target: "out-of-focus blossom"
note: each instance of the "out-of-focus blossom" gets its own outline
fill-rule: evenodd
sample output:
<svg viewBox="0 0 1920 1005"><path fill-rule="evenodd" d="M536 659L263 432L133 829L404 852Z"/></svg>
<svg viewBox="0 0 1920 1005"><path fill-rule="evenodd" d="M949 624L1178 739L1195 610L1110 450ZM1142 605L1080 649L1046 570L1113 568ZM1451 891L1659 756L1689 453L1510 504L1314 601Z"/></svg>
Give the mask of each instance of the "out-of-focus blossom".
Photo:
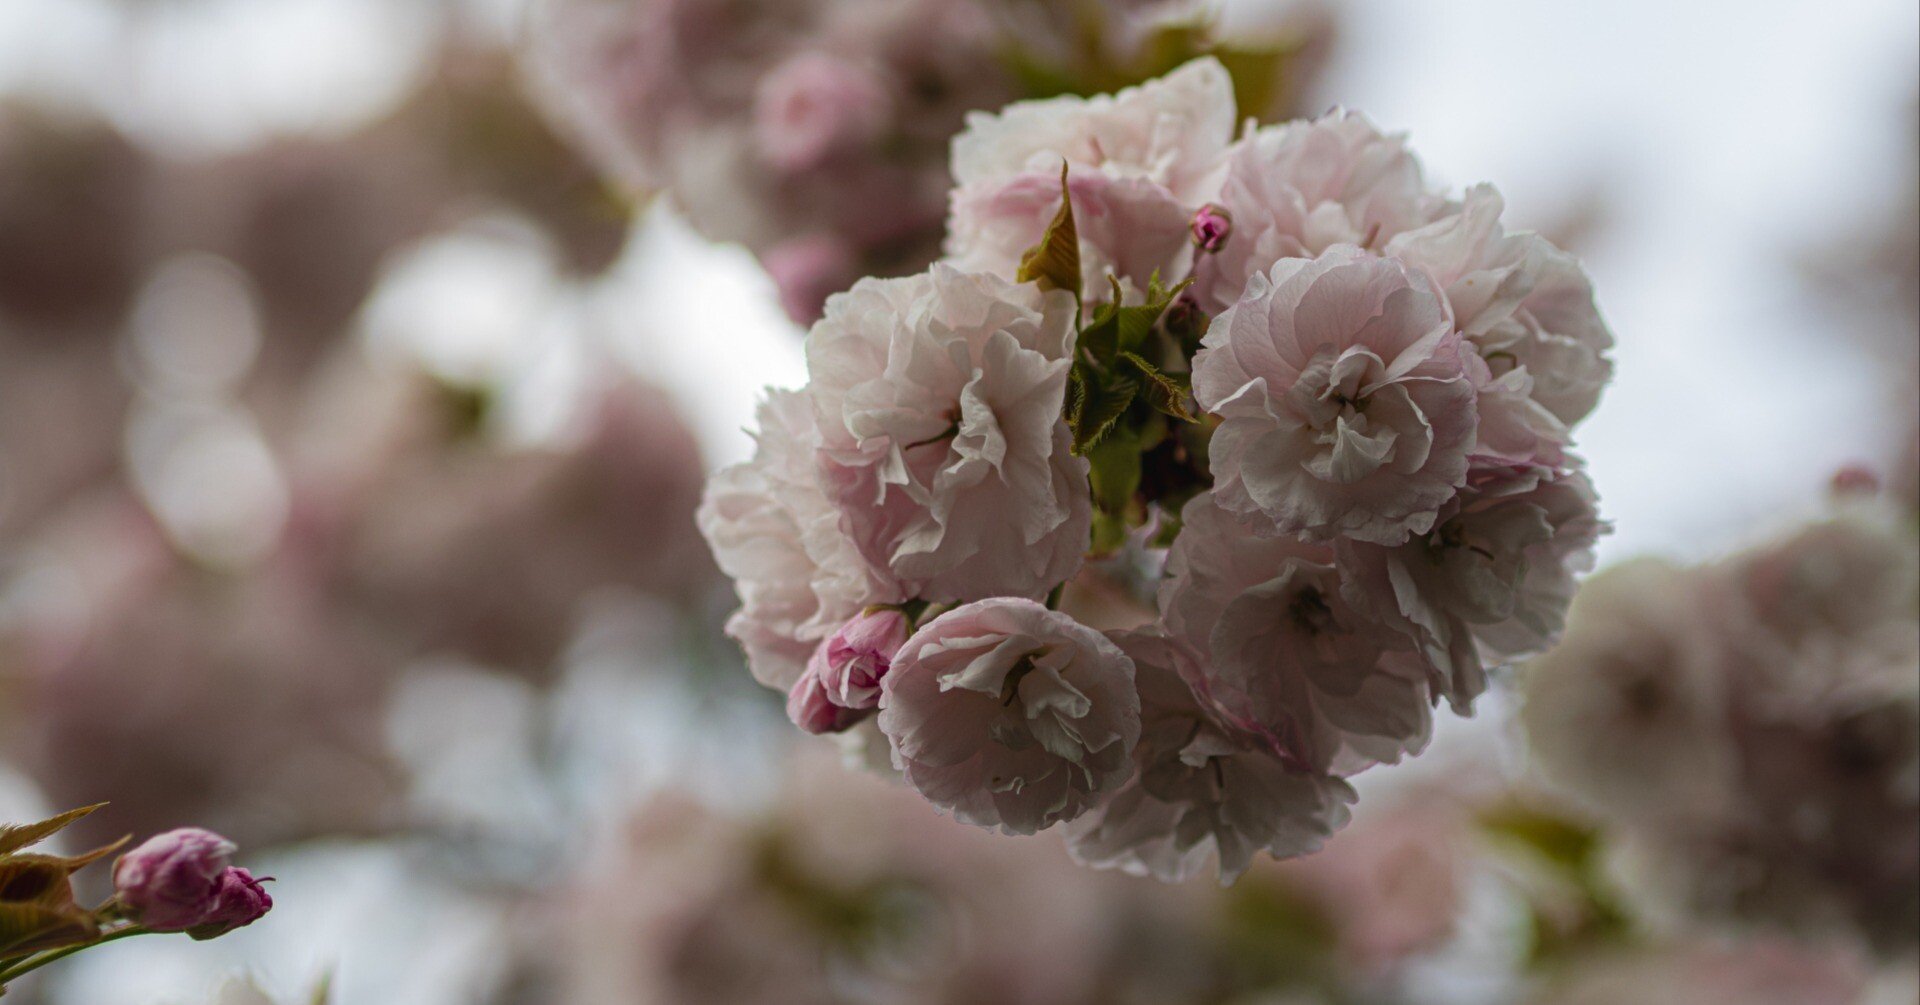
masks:
<svg viewBox="0 0 1920 1005"><path fill-rule="evenodd" d="M1000 599L971 603L934 619L908 640L883 684L879 725L891 743L895 765L921 794L963 822L1027 835L1086 812L1100 795L1123 782L1130 771L1130 756L1142 730L1132 660L1102 635L1030 600Z"/></svg>
<svg viewBox="0 0 1920 1005"><path fill-rule="evenodd" d="M150 188L161 168L109 125L72 111L0 102L0 315L23 329L66 338L99 334L116 322L133 295L150 240L145 226Z"/></svg>
<svg viewBox="0 0 1920 1005"><path fill-rule="evenodd" d="M1685 945L1637 952L1625 950L1587 961L1559 976L1533 1001L1541 1005L1609 1005L1630 1001L1650 1005L1868 1005L1859 997L1868 989L1868 979L1859 964L1842 953L1825 953L1784 943L1763 942L1733 945Z"/></svg>
<svg viewBox="0 0 1920 1005"><path fill-rule="evenodd" d="M1541 767L1615 829L1618 871L1627 887L1652 916L1770 926L1816 937L1849 936L1890 955L1912 945L1920 920L1920 677L1920 554L1909 515L1870 499L1842 499L1840 514L1714 565L1682 570L1650 561L1622 567L1596 579L1576 600L1566 642L1528 667L1524 719Z"/></svg>
<svg viewBox="0 0 1920 1005"><path fill-rule="evenodd" d="M832 294L847 289L860 277L854 257L843 241L826 234L810 234L783 242L770 248L763 257L763 263L775 284L782 306L793 320L810 325L819 319L825 301Z"/></svg>
<svg viewBox="0 0 1920 1005"><path fill-rule="evenodd" d="M754 107L756 138L764 155L780 170L799 170L812 167L841 148L865 146L887 125L889 96L882 81L860 67L822 53L802 52L775 67L758 82Z"/></svg>
<svg viewBox="0 0 1920 1005"><path fill-rule="evenodd" d="M595 589L620 586L683 602L704 594L712 571L692 532L700 478L699 451L688 428L659 390L636 382L622 382L589 394L576 429L561 442L520 447L437 437L414 443L383 467L381 476L344 516L340 590L369 609L412 653L452 652L504 666L540 671L558 655L573 628L580 599Z"/></svg>
<svg viewBox="0 0 1920 1005"><path fill-rule="evenodd" d="M1527 665L1523 720L1540 770L1578 796L1586 796L1629 818L1718 812L1731 790L1733 766L1718 729L1728 685L1718 677L1701 635L1688 626L1699 618L1697 577L1661 560L1640 559L1611 568L1584 584L1569 615L1570 630L1559 646Z"/></svg>
<svg viewBox="0 0 1920 1005"><path fill-rule="evenodd" d="M768 3L751 0L550 0L539 8L530 60L552 114L617 178L629 186L668 193L701 232L742 244L791 276L795 241L830 241L851 264L847 280L833 285L779 282L792 317L806 323L818 315L820 298L862 275L898 275L922 269L938 252L948 199L947 146L971 110L991 109L1017 98L1111 90L1165 72L1187 56L1214 49L1243 58L1258 116L1287 108L1313 64L1304 51L1328 35L1327 11L1310 3L1261 4L1282 23L1235 26L1212 10L1115 0L1057 5L1011 0L855 0ZM955 220L967 219L980 256L1017 254L1034 240L1058 203L1058 186L1019 177L1047 141L1043 109L1069 109L1078 101L1064 98L1012 113L1029 147L999 160L990 182L967 168ZM1186 226L1144 186L1123 180L1107 185L1090 173L1075 194L1136 223L1154 220L1177 252ZM1229 100L1169 109L1161 143L1204 135L1222 149L1235 126L1229 82L1218 72L1208 78ZM1208 128L1196 131L1182 112L1206 115ZM1059 157L1041 173L1057 179ZM1146 151L1116 151L1124 160Z"/></svg>
<svg viewBox="0 0 1920 1005"><path fill-rule="evenodd" d="M1317 855L1273 865L1253 879L1279 883L1318 906L1333 924L1337 946L1362 973L1380 973L1416 955L1436 949L1455 933L1465 902L1476 850L1465 808L1440 797L1406 795L1400 803L1363 816L1331 839Z"/></svg>
<svg viewBox="0 0 1920 1005"><path fill-rule="evenodd" d="M993 47L991 26L974 4L945 2L757 3L744 0L561 0L540 8L532 58L546 103L559 121L623 183L644 190L666 189L699 230L714 238L743 242L760 256L805 236L834 240L857 262L853 275L896 274L921 268L934 254L943 202L946 144L967 109L996 105L1014 94L1000 68L983 64ZM801 321L818 312L818 301L798 297L799 287L783 284Z"/></svg>
<svg viewBox="0 0 1920 1005"><path fill-rule="evenodd" d="M9 694L3 746L53 797L76 805L112 798L112 813L82 822L84 837L103 838L129 830L155 832L186 816L255 846L327 830L377 827L395 794L374 719L383 694L380 649L361 622L333 619L315 582L284 564L259 577L193 566L175 551L137 502L111 490L72 508L63 524L44 528L10 571L8 617L0 637L0 676Z"/></svg>

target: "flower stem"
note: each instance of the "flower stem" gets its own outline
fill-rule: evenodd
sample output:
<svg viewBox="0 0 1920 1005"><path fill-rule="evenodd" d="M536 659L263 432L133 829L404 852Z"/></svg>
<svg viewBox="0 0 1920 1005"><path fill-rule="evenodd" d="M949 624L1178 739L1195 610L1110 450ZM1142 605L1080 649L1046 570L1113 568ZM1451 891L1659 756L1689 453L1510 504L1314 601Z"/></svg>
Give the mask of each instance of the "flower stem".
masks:
<svg viewBox="0 0 1920 1005"><path fill-rule="evenodd" d="M128 937L144 934L151 934L151 930L138 925L131 925L87 942L40 954L0 969L0 987L8 982L55 961L89 948Z"/></svg>

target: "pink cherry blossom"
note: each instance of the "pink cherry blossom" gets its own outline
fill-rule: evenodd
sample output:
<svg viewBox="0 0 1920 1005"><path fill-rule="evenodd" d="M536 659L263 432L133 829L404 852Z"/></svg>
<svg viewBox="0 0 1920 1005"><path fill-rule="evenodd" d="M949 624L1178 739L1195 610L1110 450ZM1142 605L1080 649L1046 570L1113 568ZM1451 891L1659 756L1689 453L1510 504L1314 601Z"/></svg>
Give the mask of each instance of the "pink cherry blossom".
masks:
<svg viewBox="0 0 1920 1005"><path fill-rule="evenodd" d="M1011 276L1023 252L1039 240L1060 205L1060 171L1065 166L1081 243L1083 286L1104 290L1109 270L1142 289L1156 270L1166 279L1184 271L1191 254L1188 226L1196 208L1212 196L1235 123L1231 80L1217 61L1204 57L1136 88L1090 98L1065 97L1017 103L996 115L975 113L953 145L953 191L946 248L950 260L966 268Z"/></svg>
<svg viewBox="0 0 1920 1005"><path fill-rule="evenodd" d="M1203 494L1183 507L1183 529L1171 548L1159 598L1166 633L1195 653L1202 690L1236 727L1260 733L1294 763L1345 774L1416 751L1425 745L1431 726L1426 676L1408 640L1351 607L1332 547L1252 535L1218 504L1214 494Z"/></svg>
<svg viewBox="0 0 1920 1005"><path fill-rule="evenodd" d="M1317 541L1345 537L1390 545L1431 529L1441 508L1465 481L1476 430L1475 393L1446 304L1423 273L1342 245L1315 259L1285 259L1249 281L1245 296L1212 324L1194 361L1193 387L1200 404L1224 419L1211 444L1211 462L1219 506L1249 522L1255 533L1298 535Z"/></svg>
<svg viewBox="0 0 1920 1005"><path fill-rule="evenodd" d="M895 578L921 599L950 602L1002 595L1038 597L1079 569L1091 519L1086 460L1072 455L1063 412L1076 305L1069 294L936 265L929 273L900 279L866 280L828 302L826 315L808 336L809 395L818 421L820 483L839 513L839 526L878 576Z"/></svg>
<svg viewBox="0 0 1920 1005"><path fill-rule="evenodd" d="M721 567L734 581L742 606L727 623L727 632L745 647L750 671L765 685L785 692L793 688L820 642L868 605L908 599L899 586L870 569L840 530L839 515L820 488L814 468L819 439L810 400L798 392L773 392L760 408L755 457L718 472L710 480L697 520Z"/></svg>
<svg viewBox="0 0 1920 1005"><path fill-rule="evenodd" d="M1141 733L1140 699L1135 690L1133 661L1103 635L1033 601L1000 597L968 604L935 618L908 641L883 683L878 724L891 743L894 765L922 795L963 822L1013 833L1032 833L1084 814L1132 773L1131 755Z"/></svg>
<svg viewBox="0 0 1920 1005"><path fill-rule="evenodd" d="M1235 304L1253 277L1267 273L1276 261L1288 258L1313 258L1339 244L1378 250L1398 234L1430 223L1447 209L1446 200L1427 186L1419 163L1399 135L1383 134L1360 114L1337 110L1320 118L1259 129L1233 146L1217 201L1234 220L1234 233L1217 254L1205 256L1195 265L1196 293L1203 308L1216 314Z"/></svg>
<svg viewBox="0 0 1920 1005"><path fill-rule="evenodd" d="M1068 850L1081 862L1175 882L1197 875L1213 859L1223 885L1246 871L1260 850L1281 858L1310 853L1347 822L1354 791L1338 778L1290 762L1258 736L1235 729L1198 697L1188 682L1203 677L1192 654L1178 643L1152 632L1117 633L1112 638L1134 662L1141 703L1141 740L1135 751L1136 774L1091 812L1067 825Z"/></svg>
<svg viewBox="0 0 1920 1005"><path fill-rule="evenodd" d="M868 143L889 124L889 98L883 81L857 63L818 51L800 52L770 70L757 84L754 109L755 136L765 157L784 171L811 168L837 151Z"/></svg>
<svg viewBox="0 0 1920 1005"><path fill-rule="evenodd" d="M834 703L848 709L865 709L877 706L882 682L890 670L893 660L912 632L912 624L903 612L896 608L877 608L865 611L850 620L821 644L810 664Z"/></svg>
<svg viewBox="0 0 1920 1005"><path fill-rule="evenodd" d="M1438 524L1429 532L1391 548L1357 541L1339 541L1335 551L1346 574L1345 597L1357 608L1415 639L1433 671L1433 689L1464 713L1486 686L1486 670L1503 662L1541 652L1558 639L1576 585L1575 576L1592 568L1594 542L1606 528L1597 515L1593 490L1585 475L1577 472L1546 481L1526 473L1468 488L1447 505Z"/></svg>

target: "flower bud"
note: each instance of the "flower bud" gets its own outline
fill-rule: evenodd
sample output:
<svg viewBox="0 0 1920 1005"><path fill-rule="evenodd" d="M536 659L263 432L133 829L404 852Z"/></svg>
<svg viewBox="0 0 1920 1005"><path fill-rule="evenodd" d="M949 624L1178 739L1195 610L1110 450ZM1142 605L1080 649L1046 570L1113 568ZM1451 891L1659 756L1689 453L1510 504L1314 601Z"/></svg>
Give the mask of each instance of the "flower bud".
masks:
<svg viewBox="0 0 1920 1005"><path fill-rule="evenodd" d="M858 615L848 621L817 650L810 666L818 676L830 700L846 709L868 709L878 706L881 682L890 669L892 660L911 634L911 626L903 611L891 608L878 608Z"/></svg>
<svg viewBox="0 0 1920 1005"><path fill-rule="evenodd" d="M789 694L787 708L788 717L804 731L814 734L842 732L868 716L868 711L843 708L833 702L817 674L811 666L794 685Z"/></svg>
<svg viewBox="0 0 1920 1005"><path fill-rule="evenodd" d="M1232 219L1227 210L1217 204L1209 203L1197 210L1189 224L1194 244L1200 251L1210 254L1219 251L1230 235L1232 228Z"/></svg>
<svg viewBox="0 0 1920 1005"><path fill-rule="evenodd" d="M245 868L232 867L225 870L219 878L217 895L211 909L201 922L191 928L189 933L194 940L212 939L254 922L271 910L274 902L262 885L262 881L255 878Z"/></svg>
<svg viewBox="0 0 1920 1005"><path fill-rule="evenodd" d="M230 857L237 847L222 836L196 828L182 828L156 836L119 858L113 872L118 900L129 915L149 929L164 932L188 930L204 922L218 904Z"/></svg>

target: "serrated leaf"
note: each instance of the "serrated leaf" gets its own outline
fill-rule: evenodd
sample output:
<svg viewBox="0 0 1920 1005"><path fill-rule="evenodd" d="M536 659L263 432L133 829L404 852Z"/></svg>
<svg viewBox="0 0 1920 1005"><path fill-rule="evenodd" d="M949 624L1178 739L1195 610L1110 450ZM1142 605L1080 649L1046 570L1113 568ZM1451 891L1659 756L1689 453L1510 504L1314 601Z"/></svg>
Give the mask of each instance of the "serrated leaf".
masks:
<svg viewBox="0 0 1920 1005"><path fill-rule="evenodd" d="M1123 351L1137 351L1145 342L1155 325L1164 314L1175 298L1191 284L1191 279L1185 280L1170 289L1163 289L1156 274L1150 282L1145 304L1119 308L1116 319L1118 347Z"/></svg>
<svg viewBox="0 0 1920 1005"><path fill-rule="evenodd" d="M1118 315L1122 293L1117 279L1110 273L1107 278L1113 299L1098 304L1094 307L1091 320L1081 329L1076 344L1077 352L1098 364L1109 364L1119 348L1118 333Z"/></svg>
<svg viewBox="0 0 1920 1005"><path fill-rule="evenodd" d="M1138 381L1122 375L1089 371L1083 375L1084 402L1071 428L1074 438L1073 453L1083 455L1109 433L1131 405L1139 390Z"/></svg>
<svg viewBox="0 0 1920 1005"><path fill-rule="evenodd" d="M1063 161L1061 172L1061 205L1039 242L1023 254L1016 276L1018 282L1036 282L1044 289L1054 288L1068 290L1077 298L1081 296L1081 270L1078 238L1067 181L1067 164Z"/></svg>
<svg viewBox="0 0 1920 1005"><path fill-rule="evenodd" d="M1196 417L1186 406L1187 390L1186 382L1177 375L1167 374L1136 353L1122 352L1119 357L1138 375L1149 405L1162 414L1188 422L1194 422Z"/></svg>
<svg viewBox="0 0 1920 1005"><path fill-rule="evenodd" d="M1088 395L1086 371L1081 365L1075 365L1069 371L1069 376L1064 413L1071 429L1077 429L1084 413Z"/></svg>
<svg viewBox="0 0 1920 1005"><path fill-rule="evenodd" d="M104 807L105 802L65 812L49 819L32 824L0 827L0 855L10 854L31 846L57 833L73 823Z"/></svg>

